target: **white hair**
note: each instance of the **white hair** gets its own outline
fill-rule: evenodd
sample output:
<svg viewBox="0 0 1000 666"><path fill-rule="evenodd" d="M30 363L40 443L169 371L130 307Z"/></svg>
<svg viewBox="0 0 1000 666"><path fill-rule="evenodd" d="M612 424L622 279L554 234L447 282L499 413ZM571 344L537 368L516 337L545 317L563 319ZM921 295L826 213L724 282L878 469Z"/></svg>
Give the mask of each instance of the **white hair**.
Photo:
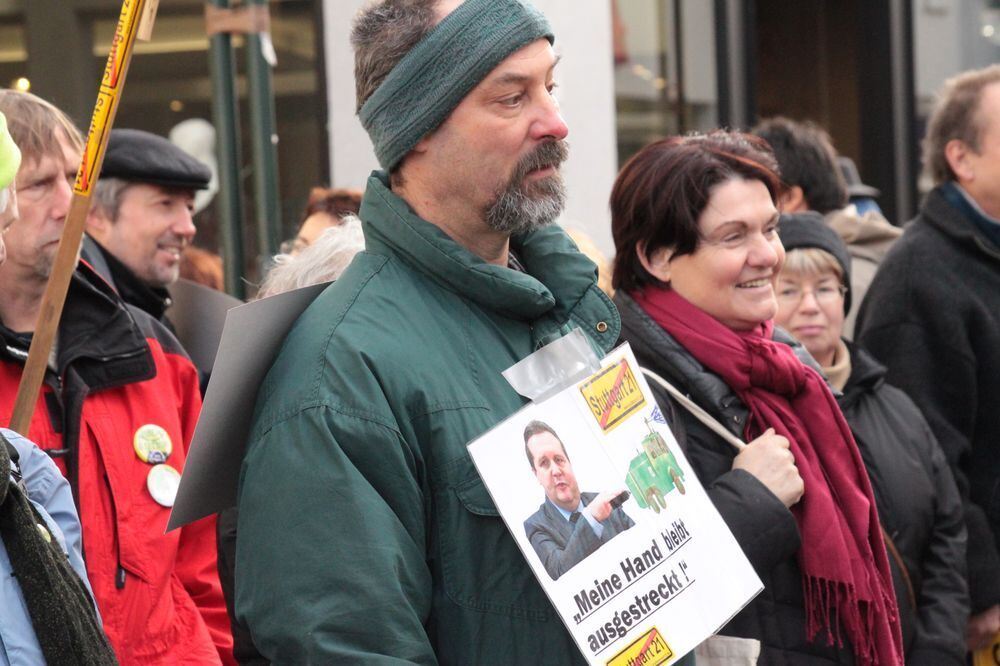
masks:
<svg viewBox="0 0 1000 666"><path fill-rule="evenodd" d="M342 218L342 223L324 230L314 243L295 255L287 254L280 254L274 257L274 265L259 288L257 298L263 298L306 286L337 279L350 263L355 254L365 249L360 219L353 215L347 215Z"/></svg>

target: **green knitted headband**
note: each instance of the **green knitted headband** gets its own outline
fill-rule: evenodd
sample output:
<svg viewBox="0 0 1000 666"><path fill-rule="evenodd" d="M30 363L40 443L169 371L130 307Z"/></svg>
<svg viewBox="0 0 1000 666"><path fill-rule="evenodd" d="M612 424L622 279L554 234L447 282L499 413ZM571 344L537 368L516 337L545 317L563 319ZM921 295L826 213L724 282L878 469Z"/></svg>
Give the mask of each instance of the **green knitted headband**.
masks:
<svg viewBox="0 0 1000 666"><path fill-rule="evenodd" d="M392 168L426 135L441 125L462 99L502 61L517 50L541 38L554 42L552 30L544 16L532 7L518 0L466 0L429 32L393 69L361 108L359 116L372 141L380 164L387 170Z"/></svg>
<svg viewBox="0 0 1000 666"><path fill-rule="evenodd" d="M4 115L0 112L0 190L7 188L12 183L17 172L21 161L21 153L8 132L6 120Z"/></svg>

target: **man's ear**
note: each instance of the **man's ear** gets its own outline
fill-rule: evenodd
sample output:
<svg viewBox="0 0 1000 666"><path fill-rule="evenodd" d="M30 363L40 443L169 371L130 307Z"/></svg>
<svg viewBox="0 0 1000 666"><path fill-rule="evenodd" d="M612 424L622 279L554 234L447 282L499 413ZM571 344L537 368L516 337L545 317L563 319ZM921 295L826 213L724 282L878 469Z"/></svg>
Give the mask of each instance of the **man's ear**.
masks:
<svg viewBox="0 0 1000 666"><path fill-rule="evenodd" d="M967 182L974 179L975 173L968 156L973 152L965 142L958 139L952 139L946 145L944 149L944 155L951 169L959 183Z"/></svg>
<svg viewBox="0 0 1000 666"><path fill-rule="evenodd" d="M779 209L784 213L791 213L804 212L809 210L808 203L805 198L803 190L800 186L794 185L787 188L779 197Z"/></svg>
<svg viewBox="0 0 1000 666"><path fill-rule="evenodd" d="M103 209L99 206L92 204L85 221L85 229L88 234L100 242L108 233L112 222L107 216Z"/></svg>
<svg viewBox="0 0 1000 666"><path fill-rule="evenodd" d="M645 243L640 243L636 248L637 257L640 263L648 273L662 282L669 283L671 272L670 260L673 255L673 248L661 247L654 250L647 256Z"/></svg>

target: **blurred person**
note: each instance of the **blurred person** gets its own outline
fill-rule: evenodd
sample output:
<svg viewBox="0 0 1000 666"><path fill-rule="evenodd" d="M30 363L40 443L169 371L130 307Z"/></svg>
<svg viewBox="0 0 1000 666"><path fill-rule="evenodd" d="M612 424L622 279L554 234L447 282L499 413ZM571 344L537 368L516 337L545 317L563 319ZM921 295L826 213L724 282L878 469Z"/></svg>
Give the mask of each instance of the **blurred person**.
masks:
<svg viewBox="0 0 1000 666"><path fill-rule="evenodd" d="M236 570L236 607L264 657L282 663L408 662L453 664L582 663L583 659L493 503L467 452L466 444L527 404L500 373L542 346L580 327L600 353L612 349L619 332L611 301L597 288L595 267L554 222L566 202L560 167L567 157L567 129L553 95L556 60L548 20L523 1L504 0L385 0L367 5L356 18L352 36L359 115L382 167L369 178L360 213L367 248L298 318L261 387L241 473Z"/></svg>
<svg viewBox="0 0 1000 666"><path fill-rule="evenodd" d="M335 280L347 267L353 259L355 254L364 250L364 237L360 219L353 215L346 215L339 225L330 227L322 231L315 241L297 253L279 254L274 259L274 265L262 283L256 298L261 298L320 283Z"/></svg>
<svg viewBox="0 0 1000 666"><path fill-rule="evenodd" d="M773 323L778 310L775 288L785 255L777 232L780 188L775 159L764 141L746 134L718 131L710 134L668 138L645 147L624 165L611 192L612 229L616 248L614 283L624 339L630 343L640 364L662 375L748 446L738 452L657 386L653 390L689 462L764 585L764 590L720 630L719 634L761 641L760 664L875 664L896 666L903 663L898 611L874 498L859 451L832 393L804 349Z"/></svg>
<svg viewBox="0 0 1000 666"><path fill-rule="evenodd" d="M295 239L282 243L281 252L288 255L295 255L314 243L325 229L339 225L347 215L358 215L363 193L354 189L314 187L311 191L303 219Z"/></svg>
<svg viewBox="0 0 1000 666"><path fill-rule="evenodd" d="M849 203L854 206L858 214L864 216L869 210L884 216L877 202L877 198L881 196L880 190L863 182L855 163L851 158L844 155L837 155L837 164L846 185Z"/></svg>
<svg viewBox="0 0 1000 666"><path fill-rule="evenodd" d="M607 258L587 234L577 228L566 228L566 233L573 241L581 252L594 262L597 267L598 275L598 285L604 293L611 297L615 294L611 284L611 267Z"/></svg>
<svg viewBox="0 0 1000 666"><path fill-rule="evenodd" d="M179 277L219 291L225 291L223 266L221 256L213 252L190 244L182 251L179 269Z"/></svg>
<svg viewBox="0 0 1000 666"><path fill-rule="evenodd" d="M120 661L127 664L187 662L203 664L232 663L232 641L216 568L214 519L210 518L165 534L165 528L201 403L197 372L171 333L142 310L128 305L84 262L80 262L70 281L53 351L26 435L52 457L71 485L82 525L84 560L106 633ZM32 94L4 89L0 94L0 108L24 157L16 179L19 218L4 237L8 252L0 273L0 420L8 423L72 196L72 183L81 159L82 137L62 111Z"/></svg>
<svg viewBox="0 0 1000 666"><path fill-rule="evenodd" d="M890 557L900 615L907 665L965 665L965 628L970 610L966 575L966 537L961 500L946 459L921 412L904 392L884 382L887 370L858 345L841 339L843 322L850 305L850 256L844 243L816 212L782 215L778 233L787 254L778 282L778 313L774 321L795 336L819 363L834 389L842 393L837 399L857 442L872 483Z"/></svg>
<svg viewBox="0 0 1000 666"><path fill-rule="evenodd" d="M192 219L195 192L208 187L211 177L209 168L164 138L141 130L129 129L113 129L110 136L100 178L94 187L91 207L87 220L83 256L117 291L125 302L143 310L162 323L168 324L165 313L171 302L167 287L178 279L183 252L191 243L197 231Z"/></svg>
<svg viewBox="0 0 1000 666"><path fill-rule="evenodd" d="M4 582L0 587L0 664L115 664L116 660L102 629L87 579L81 551L81 529L70 487L50 458L29 441L8 429L0 428L0 577ZM15 180L22 156L8 131L4 114L0 112L0 265L6 257L3 236L18 216Z"/></svg>
<svg viewBox="0 0 1000 666"><path fill-rule="evenodd" d="M779 207L783 213L794 213L809 210L819 212L848 246L852 258L851 287L854 298L853 306L844 323L844 337L850 340L854 335L857 312L879 264L902 231L883 217L880 211L870 210L862 214L849 202L848 185L837 161L837 153L827 132L813 122L798 122L781 116L764 120L753 129L754 134L766 140L773 150L778 163L784 189L779 199Z"/></svg>
<svg viewBox="0 0 1000 666"><path fill-rule="evenodd" d="M923 146L923 163L936 185L922 203L921 209L884 261L861 308L859 318L860 342L888 368L887 381L907 392L924 414L950 463L964 500L968 534L968 565L972 615L968 629L969 649L984 647L1000 630L1000 514L996 500L1000 495L1000 64L963 73L947 81L931 116Z"/></svg>

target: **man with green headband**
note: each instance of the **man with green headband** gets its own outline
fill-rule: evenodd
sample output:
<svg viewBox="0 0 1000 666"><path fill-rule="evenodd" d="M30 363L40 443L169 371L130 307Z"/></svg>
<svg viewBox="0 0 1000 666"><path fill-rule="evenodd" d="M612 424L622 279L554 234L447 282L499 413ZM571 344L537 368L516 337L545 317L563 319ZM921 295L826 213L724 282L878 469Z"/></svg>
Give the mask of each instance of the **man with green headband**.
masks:
<svg viewBox="0 0 1000 666"><path fill-rule="evenodd" d="M610 350L619 335L619 315L596 285L596 270L554 222L566 198L559 169L566 156L566 128L553 95L554 37L545 17L518 0L385 0L370 5L357 17L353 34L359 112L383 169L371 175L360 211L367 246L336 283L321 294L298 320L260 390L241 476L236 569L236 614L249 627L260 653L276 663L450 663L454 664L583 663L583 659L504 524L466 451L466 444L523 406L525 402L505 381L500 372L576 327L582 329L599 349Z"/></svg>

